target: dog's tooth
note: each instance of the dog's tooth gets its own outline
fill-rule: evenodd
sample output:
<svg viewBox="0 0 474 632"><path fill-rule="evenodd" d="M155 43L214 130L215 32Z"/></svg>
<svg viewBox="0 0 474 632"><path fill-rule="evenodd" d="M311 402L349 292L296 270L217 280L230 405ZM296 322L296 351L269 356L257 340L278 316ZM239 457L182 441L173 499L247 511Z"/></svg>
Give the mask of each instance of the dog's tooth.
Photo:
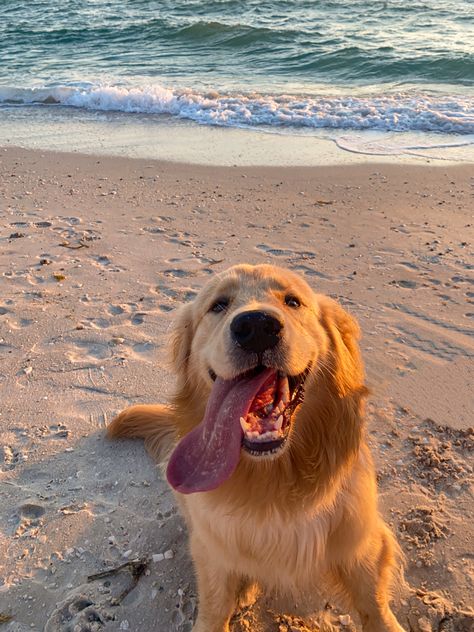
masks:
<svg viewBox="0 0 474 632"><path fill-rule="evenodd" d="M247 433L248 431L249 425L245 419L246 418L240 417L240 424L244 433Z"/></svg>
<svg viewBox="0 0 474 632"><path fill-rule="evenodd" d="M275 428L278 433L281 429L283 422L283 415L280 415L275 423Z"/></svg>
<svg viewBox="0 0 474 632"><path fill-rule="evenodd" d="M281 397L281 400L283 404L287 404L290 400L290 394L288 380L287 378L284 382L283 389Z"/></svg>

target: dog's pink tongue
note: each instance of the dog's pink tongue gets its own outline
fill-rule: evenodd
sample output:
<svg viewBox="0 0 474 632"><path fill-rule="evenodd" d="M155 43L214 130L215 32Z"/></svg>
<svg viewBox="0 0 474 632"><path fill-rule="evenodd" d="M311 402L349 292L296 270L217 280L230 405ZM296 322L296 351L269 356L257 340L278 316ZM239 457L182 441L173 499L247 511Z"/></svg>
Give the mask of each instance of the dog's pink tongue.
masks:
<svg viewBox="0 0 474 632"><path fill-rule="evenodd" d="M257 375L229 380L216 379L208 401L204 417L200 424L184 437L178 444L171 456L167 470L167 478L172 487L183 494L208 491L216 488L229 478L236 469L240 456L242 433L240 418L246 416L253 401L264 383L275 372L270 369L266 369Z"/></svg>

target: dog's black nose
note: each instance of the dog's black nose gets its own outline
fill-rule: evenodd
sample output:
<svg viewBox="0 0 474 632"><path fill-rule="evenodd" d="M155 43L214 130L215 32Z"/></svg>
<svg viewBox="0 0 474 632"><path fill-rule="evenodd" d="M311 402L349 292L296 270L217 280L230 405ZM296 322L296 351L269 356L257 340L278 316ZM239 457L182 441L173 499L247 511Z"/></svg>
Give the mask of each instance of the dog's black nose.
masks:
<svg viewBox="0 0 474 632"><path fill-rule="evenodd" d="M248 311L240 314L235 317L231 323L230 327L233 340L242 348L250 352L261 353L276 346L280 339L282 334L283 325L278 319L263 311Z"/></svg>

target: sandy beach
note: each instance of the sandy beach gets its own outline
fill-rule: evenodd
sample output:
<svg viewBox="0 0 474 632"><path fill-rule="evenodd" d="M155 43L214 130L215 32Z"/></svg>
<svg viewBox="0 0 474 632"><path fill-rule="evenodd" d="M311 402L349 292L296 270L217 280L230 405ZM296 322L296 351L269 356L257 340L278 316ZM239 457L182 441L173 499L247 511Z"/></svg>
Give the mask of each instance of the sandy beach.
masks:
<svg viewBox="0 0 474 632"><path fill-rule="evenodd" d="M406 587L395 598L395 609L404 628L413 632L469 632L474 630L473 413L474 304L473 245L474 174L472 165L363 164L326 167L217 167L168 163L149 160L35 151L8 147L0 150L0 630L7 632L108 632L190 632L197 602L186 531L169 488L139 442L108 442L103 431L114 415L129 404L163 401L174 385L166 360L167 337L176 307L192 298L211 274L238 262L277 264L301 273L314 289L338 299L359 321L363 332L362 347L371 395L367 412L369 437L377 465L382 513L393 528L406 556ZM358 629L356 616L324 597L317 604L291 603L270 595L234 618L233 632L324 632Z"/></svg>

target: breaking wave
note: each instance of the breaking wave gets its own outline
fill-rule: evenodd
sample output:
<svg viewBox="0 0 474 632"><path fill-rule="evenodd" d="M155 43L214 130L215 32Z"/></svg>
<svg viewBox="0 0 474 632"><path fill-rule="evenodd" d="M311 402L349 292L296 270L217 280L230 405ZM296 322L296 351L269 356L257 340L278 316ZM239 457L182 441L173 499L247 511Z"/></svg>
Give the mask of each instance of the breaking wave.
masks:
<svg viewBox="0 0 474 632"><path fill-rule="evenodd" d="M259 128L320 128L361 130L438 132L452 134L474 134L474 98L469 96L450 96L426 94L398 93L367 96L312 96L223 93L215 91L200 92L188 89L172 89L156 84L135 87L112 85L75 84L35 88L0 88L0 104L4 106L40 105L45 106L59 105L96 111L110 111L143 114L166 115L206 125Z"/></svg>

